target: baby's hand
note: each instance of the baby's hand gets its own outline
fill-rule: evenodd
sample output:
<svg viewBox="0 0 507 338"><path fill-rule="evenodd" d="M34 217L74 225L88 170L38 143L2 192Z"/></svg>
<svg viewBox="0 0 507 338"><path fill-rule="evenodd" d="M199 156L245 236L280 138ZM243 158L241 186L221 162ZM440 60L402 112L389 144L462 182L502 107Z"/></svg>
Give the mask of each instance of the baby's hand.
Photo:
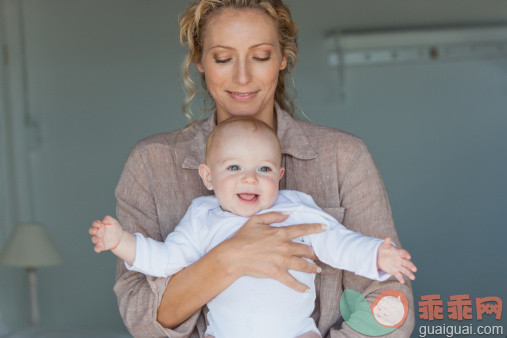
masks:
<svg viewBox="0 0 507 338"><path fill-rule="evenodd" d="M116 248L120 242L122 238L124 230L121 227L121 226L117 220L110 216L106 216L102 221L97 220L93 222L91 227L89 229L89 234L92 235L91 241L95 245L94 250L98 253L105 250L112 250Z"/></svg>
<svg viewBox="0 0 507 338"><path fill-rule="evenodd" d="M411 255L405 250L394 247L391 242L391 238L387 237L379 248L377 258L377 267L385 272L390 274L396 277L400 283L404 284L404 279L402 273L409 277L412 281L416 278L412 272L417 272L416 266L410 261Z"/></svg>

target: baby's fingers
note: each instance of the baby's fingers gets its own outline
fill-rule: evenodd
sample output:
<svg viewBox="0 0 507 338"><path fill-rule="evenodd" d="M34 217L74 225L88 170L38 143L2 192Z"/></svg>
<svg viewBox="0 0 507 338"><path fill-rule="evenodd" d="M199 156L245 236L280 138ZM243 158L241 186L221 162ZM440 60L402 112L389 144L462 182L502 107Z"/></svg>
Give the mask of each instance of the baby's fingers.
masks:
<svg viewBox="0 0 507 338"><path fill-rule="evenodd" d="M382 242L382 246L386 248L388 248L392 243L392 239L389 237L388 237Z"/></svg>
<svg viewBox="0 0 507 338"><path fill-rule="evenodd" d="M409 260L411 259L411 255L406 250L402 249L397 249L398 255L402 258Z"/></svg>
<svg viewBox="0 0 507 338"><path fill-rule="evenodd" d="M96 220L92 223L92 227L95 228L99 229L104 226L104 223L102 221Z"/></svg>
<svg viewBox="0 0 507 338"><path fill-rule="evenodd" d="M415 277L413 273L408 269L404 267L401 270L402 273L407 276L412 280L415 280Z"/></svg>
<svg viewBox="0 0 507 338"><path fill-rule="evenodd" d="M413 272L416 272L417 271L417 267L409 260L405 260L407 261L404 261L403 265L407 268Z"/></svg>
<svg viewBox="0 0 507 338"><path fill-rule="evenodd" d="M405 282L403 276L401 272L396 272L398 273L394 273L396 274L394 275L398 281L402 284L406 283Z"/></svg>
<svg viewBox="0 0 507 338"><path fill-rule="evenodd" d="M108 224L110 225L115 223L117 221L114 218L108 215L104 217L102 221L104 224Z"/></svg>
<svg viewBox="0 0 507 338"><path fill-rule="evenodd" d="M93 236L91 239L92 243L95 244L94 249L95 252L99 253L104 250L104 249L101 242L100 238L96 237L98 236Z"/></svg>

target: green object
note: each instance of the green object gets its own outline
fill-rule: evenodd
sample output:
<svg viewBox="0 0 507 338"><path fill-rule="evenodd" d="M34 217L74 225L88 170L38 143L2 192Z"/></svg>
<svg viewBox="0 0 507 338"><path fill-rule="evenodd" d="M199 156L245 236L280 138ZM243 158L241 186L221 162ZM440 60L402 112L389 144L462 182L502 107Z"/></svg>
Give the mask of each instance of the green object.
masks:
<svg viewBox="0 0 507 338"><path fill-rule="evenodd" d="M345 289L340 300L340 310L343 318L350 327L359 333L370 336L379 336L387 334L397 329L397 327L389 328L383 326L376 321L365 298L357 291L349 289Z"/></svg>

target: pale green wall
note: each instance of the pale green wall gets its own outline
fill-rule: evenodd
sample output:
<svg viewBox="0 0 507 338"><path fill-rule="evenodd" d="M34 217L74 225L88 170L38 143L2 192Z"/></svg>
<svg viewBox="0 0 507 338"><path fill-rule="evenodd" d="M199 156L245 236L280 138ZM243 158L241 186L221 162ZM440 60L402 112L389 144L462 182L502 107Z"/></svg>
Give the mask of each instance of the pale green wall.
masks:
<svg viewBox="0 0 507 338"><path fill-rule="evenodd" d="M403 1L377 1L375 5L361 7L349 1L320 0L321 9L312 2L292 0L290 4L301 31L300 37L301 53L295 77L298 91L298 105L312 121L352 132L366 141L383 175L402 243L411 251L420 271L414 284L415 296L439 292L443 297L464 292L478 297L505 296L506 271L498 266L507 256L501 240L506 237L507 167L507 61L501 60L424 64L351 69L346 72L346 97L344 102L336 101L336 78L326 63L324 32L342 25L349 28L443 24L447 22L444 14L456 8L458 2L426 2L411 2L412 8ZM44 223L65 258L65 265L40 270L40 299L43 324L66 327L91 327L123 330L112 288L114 279L114 258L109 254L95 255L86 230L94 219L114 212L115 202L113 192L128 152L137 140L155 133L179 128L186 123L180 112L182 96L179 79L179 66L184 54L178 43L177 15L186 1L63 0L25 1L29 98L32 112L41 125L43 144L36 158L36 216ZM0 267L0 310L10 328L18 328L27 323L18 318L27 310L21 272ZM454 22L467 23L507 21L507 17L495 13L507 12L506 2L489 1L497 10L481 11L478 2L468 1L454 17Z"/></svg>

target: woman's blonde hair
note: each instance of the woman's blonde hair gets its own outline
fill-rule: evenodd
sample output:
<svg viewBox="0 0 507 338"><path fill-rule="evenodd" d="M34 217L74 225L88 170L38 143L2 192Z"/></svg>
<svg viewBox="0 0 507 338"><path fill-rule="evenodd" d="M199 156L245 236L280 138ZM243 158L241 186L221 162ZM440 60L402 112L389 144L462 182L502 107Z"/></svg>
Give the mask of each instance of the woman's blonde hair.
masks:
<svg viewBox="0 0 507 338"><path fill-rule="evenodd" d="M285 110L294 116L294 102L286 87L286 77L295 66L297 59L298 46L297 41L298 28L292 20L290 11L281 0L196 0L186 7L179 17L180 29L180 40L183 46L189 49L182 66L183 85L186 92L186 98L183 105L183 112L192 124L196 122L189 104L196 95L198 88L195 82L190 77L190 67L192 63L196 64L200 62L202 57L203 36L206 25L212 15L229 8L234 9L260 9L269 15L277 24L280 46L283 56L287 56L287 67L279 72L277 87L275 91L275 101ZM206 97L210 97L206 84L204 72L201 76L201 84L205 92ZM206 110L214 108L213 101Z"/></svg>

